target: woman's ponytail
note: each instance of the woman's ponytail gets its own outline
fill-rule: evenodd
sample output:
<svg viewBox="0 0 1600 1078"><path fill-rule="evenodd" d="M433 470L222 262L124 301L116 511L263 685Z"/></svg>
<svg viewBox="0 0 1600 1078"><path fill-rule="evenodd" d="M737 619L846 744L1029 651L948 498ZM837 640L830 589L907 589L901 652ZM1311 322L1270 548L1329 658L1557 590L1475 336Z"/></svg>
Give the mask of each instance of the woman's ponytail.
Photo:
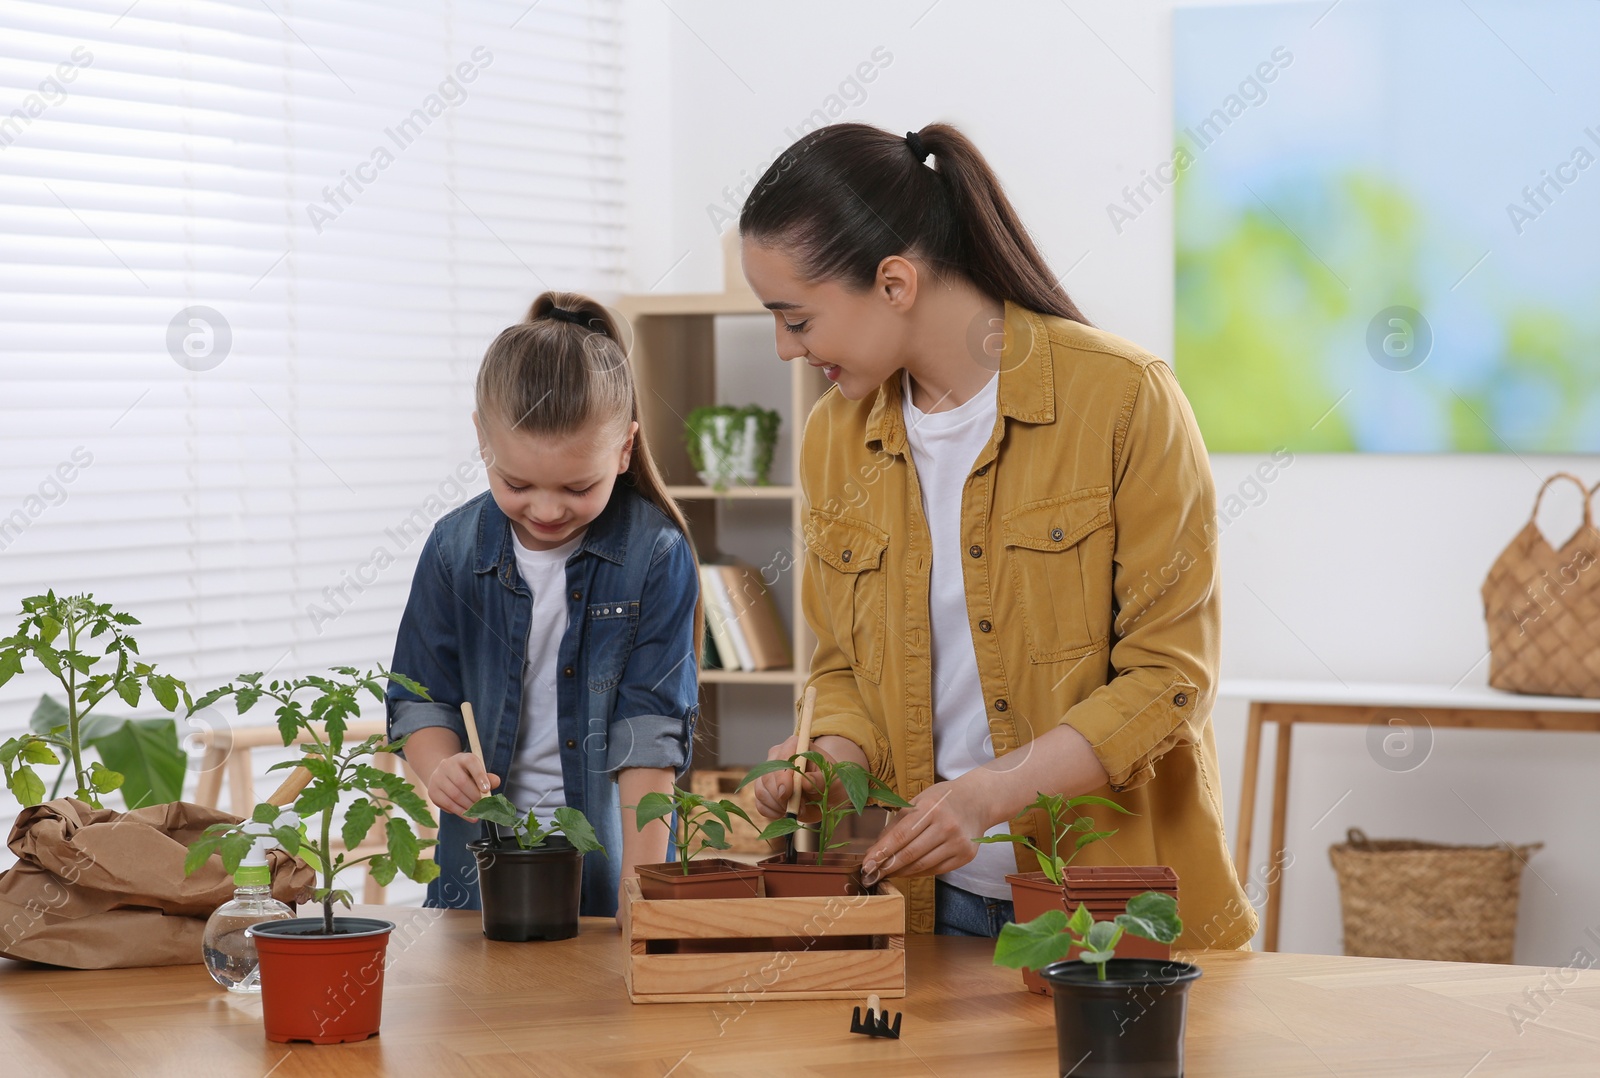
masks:
<svg viewBox="0 0 1600 1078"><path fill-rule="evenodd" d="M883 258L912 253L930 262L937 272L957 273L988 294L1034 311L1088 323L1047 265L1009 201L997 177L972 142L951 124L932 124L902 137L859 122L829 125L807 134L779 156L758 182L740 214L741 234L789 249L811 280L838 279L862 288L870 285Z"/></svg>

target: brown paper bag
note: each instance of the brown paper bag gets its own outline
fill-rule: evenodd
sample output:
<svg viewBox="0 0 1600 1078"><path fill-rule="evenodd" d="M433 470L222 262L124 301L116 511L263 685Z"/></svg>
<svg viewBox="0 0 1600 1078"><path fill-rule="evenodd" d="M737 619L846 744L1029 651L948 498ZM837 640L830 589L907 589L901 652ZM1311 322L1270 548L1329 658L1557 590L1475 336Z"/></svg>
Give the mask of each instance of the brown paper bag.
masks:
<svg viewBox="0 0 1600 1078"><path fill-rule="evenodd" d="M238 821L237 816L189 803L175 802L125 812L96 808L76 799L63 798L21 810L7 840L19 863L0 875L0 956L81 969L113 968L199 963L205 920L233 895L234 883L216 854L189 878L183 875L187 847L214 823ZM288 903L307 900L315 875L309 866L277 848L268 852L275 898Z"/></svg>

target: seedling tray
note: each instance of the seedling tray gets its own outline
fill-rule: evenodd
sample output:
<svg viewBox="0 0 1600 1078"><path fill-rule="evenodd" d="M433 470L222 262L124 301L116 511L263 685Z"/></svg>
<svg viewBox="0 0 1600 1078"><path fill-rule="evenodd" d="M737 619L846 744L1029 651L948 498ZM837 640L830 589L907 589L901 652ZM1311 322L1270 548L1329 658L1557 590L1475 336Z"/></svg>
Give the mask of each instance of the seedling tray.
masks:
<svg viewBox="0 0 1600 1078"><path fill-rule="evenodd" d="M629 947L624 973L629 999L636 1003L709 1002L755 1002L764 1000L889 998L905 996L905 896L889 881L882 881L867 895L826 898L765 898L752 898L688 900L643 900L635 877L625 879L620 923ZM831 949L815 949L809 941L827 937Z"/></svg>

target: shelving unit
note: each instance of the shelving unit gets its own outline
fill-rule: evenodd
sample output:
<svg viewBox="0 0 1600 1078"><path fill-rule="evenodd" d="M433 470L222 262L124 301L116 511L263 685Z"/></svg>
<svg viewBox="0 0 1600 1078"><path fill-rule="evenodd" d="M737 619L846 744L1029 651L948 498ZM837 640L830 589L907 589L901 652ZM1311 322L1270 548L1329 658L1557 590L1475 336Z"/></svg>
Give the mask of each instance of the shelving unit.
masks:
<svg viewBox="0 0 1600 1078"><path fill-rule="evenodd" d="M744 284L735 230L730 230L723 247L725 291L718 293L625 295L615 307L633 328L632 355L640 402L641 424L672 496L682 507L702 562L723 554L717 538L722 514L763 511L787 502L788 533L769 566L759 565L790 612L788 630L797 669L766 671L701 670L701 720L695 752L698 766L715 767L719 761L722 686L754 686L785 695L785 707L800 694L804 671L814 646L801 611L799 589L803 535L798 465L799 436L809 409L828 384L820 372L800 360L783 365L771 350L750 361L771 364L773 377L787 379L789 393L780 410L792 449L784 475L773 469L772 485L739 487L719 492L700 483L683 442L685 418L697 406L720 403L746 404L718 398L715 320L735 316L772 316Z"/></svg>

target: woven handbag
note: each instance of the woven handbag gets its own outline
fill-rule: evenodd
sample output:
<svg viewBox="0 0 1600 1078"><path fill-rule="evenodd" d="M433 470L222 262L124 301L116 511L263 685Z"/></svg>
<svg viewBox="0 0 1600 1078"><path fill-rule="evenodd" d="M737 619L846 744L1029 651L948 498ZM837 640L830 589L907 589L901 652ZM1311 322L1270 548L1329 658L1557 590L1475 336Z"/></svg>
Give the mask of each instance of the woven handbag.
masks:
<svg viewBox="0 0 1600 1078"><path fill-rule="evenodd" d="M1538 842L1521 846L1452 846L1409 840L1371 840L1358 828L1349 829L1346 843L1330 846L1329 855L1339 880L1345 954L1352 956L1490 963L1512 963L1521 873L1528 856L1544 846Z"/></svg>
<svg viewBox="0 0 1600 1078"><path fill-rule="evenodd" d="M1494 562L1481 589L1490 648L1490 685L1503 690L1540 695L1600 698L1600 532L1595 528L1593 500L1600 485L1588 489L1577 477L1561 471L1547 478L1538 490L1531 518ZM1574 483L1585 496L1583 523L1558 551L1549 543L1536 521L1544 492L1558 479Z"/></svg>

